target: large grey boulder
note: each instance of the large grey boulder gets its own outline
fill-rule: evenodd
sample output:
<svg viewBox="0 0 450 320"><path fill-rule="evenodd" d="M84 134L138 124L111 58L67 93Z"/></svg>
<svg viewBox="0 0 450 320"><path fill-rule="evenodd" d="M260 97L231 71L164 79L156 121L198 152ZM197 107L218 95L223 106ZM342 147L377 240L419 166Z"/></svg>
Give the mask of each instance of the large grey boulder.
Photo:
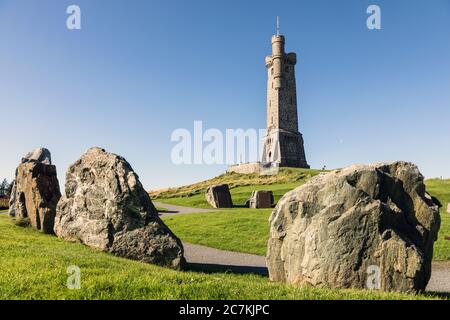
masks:
<svg viewBox="0 0 450 320"><path fill-rule="evenodd" d="M58 205L54 231L57 236L69 241L78 242L119 256L178 269L183 267L185 262L182 243L161 220L148 194L144 189L137 175L125 159L117 155L109 153L99 148L91 148L76 162L69 169L66 176L65 196L61 199Z"/></svg>
<svg viewBox="0 0 450 320"><path fill-rule="evenodd" d="M60 191L56 168L51 162L50 152L44 148L39 148L29 153L23 158L16 170L16 175L10 199L10 207L9 214L19 219L30 219L31 226L47 234L52 234L53 230L57 204L61 196Z"/></svg>
<svg viewBox="0 0 450 320"><path fill-rule="evenodd" d="M414 164L403 162L394 162L385 164L359 165L316 176L303 185L285 195L279 202L270 218L270 238L268 244L267 263L271 280L293 283L299 285L326 285L339 288L377 288L388 291L421 291L425 289L430 278L433 247L440 225L439 209L430 196L426 193L422 175Z"/></svg>
<svg viewBox="0 0 450 320"><path fill-rule="evenodd" d="M206 192L206 199L209 204L215 208L232 208L233 204L231 196L229 189L229 186L226 184L222 184L218 185L213 185L209 187L208 188Z"/></svg>
<svg viewBox="0 0 450 320"><path fill-rule="evenodd" d="M274 203L274 199L272 191L263 190L259 190L257 191L253 191L248 203L249 208L259 209L266 208L272 208Z"/></svg>

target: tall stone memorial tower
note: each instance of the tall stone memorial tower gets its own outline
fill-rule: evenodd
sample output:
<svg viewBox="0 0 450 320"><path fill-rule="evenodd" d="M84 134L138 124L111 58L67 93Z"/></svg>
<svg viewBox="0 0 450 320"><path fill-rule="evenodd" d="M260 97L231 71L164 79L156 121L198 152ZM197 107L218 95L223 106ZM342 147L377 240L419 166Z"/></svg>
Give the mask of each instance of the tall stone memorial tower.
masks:
<svg viewBox="0 0 450 320"><path fill-rule="evenodd" d="M263 150L262 161L263 165L282 167L309 168L305 155L303 138L298 128L297 100L296 87L295 67L297 60L295 53L285 53L285 36L278 34L272 37L272 55L266 58L266 67L268 71L267 98L267 133L263 141Z"/></svg>

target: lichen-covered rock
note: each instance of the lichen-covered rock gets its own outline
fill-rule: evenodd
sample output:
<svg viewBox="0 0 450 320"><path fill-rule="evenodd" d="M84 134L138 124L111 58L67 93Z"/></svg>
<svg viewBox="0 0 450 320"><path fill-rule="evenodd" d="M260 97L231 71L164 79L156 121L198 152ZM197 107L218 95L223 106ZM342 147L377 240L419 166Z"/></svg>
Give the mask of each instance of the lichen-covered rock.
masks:
<svg viewBox="0 0 450 320"><path fill-rule="evenodd" d="M249 208L259 209L266 208L272 208L274 203L274 199L272 191L262 190L258 190L260 191L253 191L251 196L247 203Z"/></svg>
<svg viewBox="0 0 450 320"><path fill-rule="evenodd" d="M213 185L209 187L208 188L206 192L206 199L209 204L215 208L232 208L233 204L231 196L229 189L229 186L226 184L223 184L219 185Z"/></svg>
<svg viewBox="0 0 450 320"><path fill-rule="evenodd" d="M54 230L57 236L69 241L78 242L123 257L175 268L182 268L185 262L183 255L183 248L181 242L161 220L148 194L141 184L137 175L125 159L117 155L109 153L99 148L91 148L75 163L69 168L66 178L66 194L58 204Z"/></svg>
<svg viewBox="0 0 450 320"><path fill-rule="evenodd" d="M439 208L426 192L423 177L415 165L403 162L354 166L314 177L305 184L286 194L279 202L270 218L271 227L268 248L267 262L271 280L287 282L300 285L327 285L339 288L377 288L387 291L421 291L425 289L431 275L431 264L433 253L433 245L436 239L440 225Z"/></svg>
<svg viewBox="0 0 450 320"><path fill-rule="evenodd" d="M37 162L48 165L52 165L51 156L51 154L49 150L45 148L38 148L28 153L21 161L23 163L33 162Z"/></svg>
<svg viewBox="0 0 450 320"><path fill-rule="evenodd" d="M51 162L50 152L44 148L40 148L31 152L24 157L16 170L16 175L10 200L10 207L9 214L19 219L29 218L32 227L48 234L53 234L53 229L57 203L61 196L57 176L56 168Z"/></svg>

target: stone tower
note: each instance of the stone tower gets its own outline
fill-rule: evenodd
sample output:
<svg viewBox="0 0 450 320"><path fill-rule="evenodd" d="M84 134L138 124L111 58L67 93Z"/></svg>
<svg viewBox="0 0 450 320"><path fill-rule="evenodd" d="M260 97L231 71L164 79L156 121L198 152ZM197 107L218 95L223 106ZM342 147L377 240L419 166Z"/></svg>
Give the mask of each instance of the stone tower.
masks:
<svg viewBox="0 0 450 320"><path fill-rule="evenodd" d="M268 71L267 98L267 133L263 140L263 146L262 164L267 165L282 167L309 168L305 155L303 138L298 128L297 101L296 86L295 67L297 60L295 53L285 53L285 39L283 35L276 35L272 37L272 55L266 58L266 67Z"/></svg>

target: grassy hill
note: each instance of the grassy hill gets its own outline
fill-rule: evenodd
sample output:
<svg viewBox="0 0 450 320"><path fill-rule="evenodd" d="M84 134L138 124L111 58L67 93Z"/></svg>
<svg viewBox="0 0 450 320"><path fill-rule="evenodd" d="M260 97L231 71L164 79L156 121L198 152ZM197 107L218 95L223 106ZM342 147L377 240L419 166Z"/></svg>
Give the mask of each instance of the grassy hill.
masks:
<svg viewBox="0 0 450 320"><path fill-rule="evenodd" d="M233 203L237 206L243 206L254 190L273 190L275 201L277 201L287 192L299 186L305 182L310 178L318 174L323 171L318 170L285 168L281 168L277 175L272 175L262 176L258 174L245 174L229 173L221 175L212 179L186 186L161 190L151 191L150 195L153 201L159 201L170 204L203 208L208 208L212 207L205 201L205 193L208 186L216 184L228 184L233 198Z"/></svg>
<svg viewBox="0 0 450 320"><path fill-rule="evenodd" d="M182 299L424 299L437 298L432 295L414 295L371 291L339 290L306 287L298 288L283 284L272 283L265 277L254 275L240 275L228 273L204 273L188 271L176 271L112 256L82 245L69 243L52 236L42 234L30 228L21 228L14 225L9 217L3 214L0 218L0 299ZM67 268L73 265L81 268L81 290L69 290L66 285L68 277Z"/></svg>

